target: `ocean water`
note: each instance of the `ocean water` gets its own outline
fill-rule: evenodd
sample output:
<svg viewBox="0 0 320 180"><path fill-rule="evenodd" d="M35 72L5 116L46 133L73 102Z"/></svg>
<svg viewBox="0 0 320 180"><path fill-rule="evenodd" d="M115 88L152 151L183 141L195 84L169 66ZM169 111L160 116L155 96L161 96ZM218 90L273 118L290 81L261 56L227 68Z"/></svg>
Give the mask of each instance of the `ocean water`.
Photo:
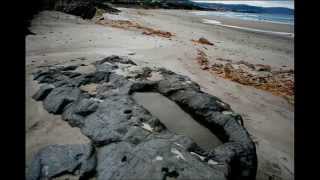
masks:
<svg viewBox="0 0 320 180"><path fill-rule="evenodd" d="M215 17L213 16L232 18L244 20L256 21L260 21L276 23L285 24L294 25L294 17L293 15L281 14L275 14L255 13L250 13L234 12L228 11L224 12L214 11L200 11L198 12L194 12L194 14L205 17L210 19L210 16Z"/></svg>
<svg viewBox="0 0 320 180"><path fill-rule="evenodd" d="M294 1L292 0L254 0L248 0L250 1L244 0L229 0L225 1L213 0L192 0L190 1L201 3L212 3L229 4L241 4L253 6L262 7L282 7L287 8L294 9Z"/></svg>
<svg viewBox="0 0 320 180"><path fill-rule="evenodd" d="M201 16L206 16L207 19L211 19L210 16L219 16L240 19L242 20L261 21L277 23L294 25L294 14L287 12L294 10L294 1L290 0L275 1L271 0L267 1L259 0L261 1L234 1L230 0L228 1L206 0L191 0L194 2L202 6L207 7L216 6L215 4L219 5L228 9L232 9L235 11L217 11L197 12L194 13ZM267 13L254 13L242 12L239 10L244 10L245 6L247 6L248 10L256 9L256 10L260 8L264 10L269 9L269 11L264 11ZM272 13L270 12L270 8L275 8ZM276 11L281 11L281 13L274 12ZM280 7L283 10L279 10Z"/></svg>

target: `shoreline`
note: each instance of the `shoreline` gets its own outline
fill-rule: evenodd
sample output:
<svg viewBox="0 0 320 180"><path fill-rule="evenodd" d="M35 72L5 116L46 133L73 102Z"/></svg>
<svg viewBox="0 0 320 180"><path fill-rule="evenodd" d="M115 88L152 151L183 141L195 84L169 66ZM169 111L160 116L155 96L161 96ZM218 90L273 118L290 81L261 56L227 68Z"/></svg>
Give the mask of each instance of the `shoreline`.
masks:
<svg viewBox="0 0 320 180"><path fill-rule="evenodd" d="M201 19L202 24L203 23L222 26L229 28L230 28L249 31L254 32L270 34L287 36L292 37L294 37L294 25L292 24L280 23L268 21L264 21L246 20L236 18L224 17L212 15L208 16L202 15L198 15L196 14L203 11L190 11L189 13Z"/></svg>
<svg viewBox="0 0 320 180"><path fill-rule="evenodd" d="M287 37L294 38L294 33L283 32L275 31L271 31L258 29L245 27L229 25L225 24L223 24L219 21L206 19L202 19L202 22L208 24L216 25L225 27L230 28L253 32L262 33L273 35L278 35Z"/></svg>

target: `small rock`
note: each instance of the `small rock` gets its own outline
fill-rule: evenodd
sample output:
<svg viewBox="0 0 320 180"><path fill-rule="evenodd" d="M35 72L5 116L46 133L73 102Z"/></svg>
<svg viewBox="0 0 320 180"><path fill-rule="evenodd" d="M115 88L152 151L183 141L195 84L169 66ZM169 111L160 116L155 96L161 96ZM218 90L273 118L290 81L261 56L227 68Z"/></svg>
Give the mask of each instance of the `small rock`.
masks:
<svg viewBox="0 0 320 180"><path fill-rule="evenodd" d="M198 42L202 44L205 44L213 46L214 44L205 38L204 37L200 37L202 38L199 38Z"/></svg>
<svg viewBox="0 0 320 180"><path fill-rule="evenodd" d="M265 71L270 72L271 70L271 66L270 65L256 64L255 67L256 70L259 71Z"/></svg>

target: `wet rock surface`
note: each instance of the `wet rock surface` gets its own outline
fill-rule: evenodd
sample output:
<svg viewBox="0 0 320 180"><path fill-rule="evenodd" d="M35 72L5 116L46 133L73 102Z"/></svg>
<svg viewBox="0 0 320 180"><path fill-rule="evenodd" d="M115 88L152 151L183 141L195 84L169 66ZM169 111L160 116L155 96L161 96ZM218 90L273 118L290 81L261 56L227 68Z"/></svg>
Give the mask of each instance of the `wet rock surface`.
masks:
<svg viewBox="0 0 320 180"><path fill-rule="evenodd" d="M224 103L218 98L201 91L199 85L193 82L189 78L161 68L151 68L138 66L132 61L126 58L117 56L111 56L93 63L96 67L96 72L85 74L75 72L78 66L54 67L44 68L34 73L34 79L46 84L34 96L35 100L42 101L45 109L51 113L62 115L62 119L68 122L71 126L80 128L81 132L91 140L96 153L98 164L96 168L86 168L91 174L96 172L95 176L99 179L167 179L171 178L182 179L255 179L257 167L257 159L255 146L248 133L241 123L242 118L231 110L229 105ZM209 151L203 150L191 139L183 135L178 135L168 130L161 122L142 106L137 103L131 96L136 92L157 92L174 102L201 124L205 126L221 139L223 144ZM76 145L64 145L65 150L55 151L55 154L41 155L46 149L40 151L29 167L29 179L39 179L42 166L37 164L40 156L49 168L66 161L61 157ZM80 86L95 83L95 93L90 93ZM49 176L58 177L70 172L70 170L54 171Z"/></svg>
<svg viewBox="0 0 320 180"><path fill-rule="evenodd" d="M97 161L96 160L96 156L94 152L94 148L89 144L82 144L84 145L77 144L72 145L51 145L44 148L39 151L35 156L30 167L27 175L27 179L29 180L46 179L50 179L54 178L58 176L67 174L79 177L79 179L84 178L91 176L91 174L94 170L96 166Z"/></svg>

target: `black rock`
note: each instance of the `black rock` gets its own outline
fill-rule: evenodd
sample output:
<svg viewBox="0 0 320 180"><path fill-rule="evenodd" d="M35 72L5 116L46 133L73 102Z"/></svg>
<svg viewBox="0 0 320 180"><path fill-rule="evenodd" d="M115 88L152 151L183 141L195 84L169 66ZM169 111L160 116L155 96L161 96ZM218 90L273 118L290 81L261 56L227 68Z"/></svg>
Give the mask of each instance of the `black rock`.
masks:
<svg viewBox="0 0 320 180"><path fill-rule="evenodd" d="M37 90L36 94L33 95L32 98L37 101L40 101L47 97L47 95L51 92L54 87L54 86L50 84L48 85L47 83L46 85L42 85L38 91Z"/></svg>
<svg viewBox="0 0 320 180"><path fill-rule="evenodd" d="M94 112L95 112L98 107L99 102L96 100L92 98L86 97L83 95L81 95L83 96L73 103L67 106L62 115L62 119L66 121L73 127L79 127L79 128L83 126L85 117Z"/></svg>
<svg viewBox="0 0 320 180"><path fill-rule="evenodd" d="M69 77L69 78L73 78L77 77L81 75L81 73L76 72L72 72L66 71L68 72L62 72L62 74Z"/></svg>
<svg viewBox="0 0 320 180"><path fill-rule="evenodd" d="M70 103L74 102L78 97L80 94L80 89L71 87L61 86L63 87L60 87L53 89L45 99L43 104L45 109L49 112L55 114L60 114L62 113L64 108Z"/></svg>
<svg viewBox="0 0 320 180"><path fill-rule="evenodd" d="M161 180L166 179L169 177L180 179L217 179L222 180L227 179L224 173L217 167L211 166L206 162L202 162L194 155L193 155L184 148L169 141L170 138L166 139L165 137L158 136L160 137L150 137L143 143L135 145L126 142L114 143L100 148L97 158L98 158L98 163L97 170L98 174L97 178L100 180L105 179L150 179Z"/></svg>
<svg viewBox="0 0 320 180"><path fill-rule="evenodd" d="M193 112L191 113L197 115L201 116L205 116L209 115L209 113L218 111L221 112L226 110L230 110L230 106L224 103L219 99L206 93L201 92L192 90L186 90L182 89L173 93L169 96L169 98L179 104L182 108ZM193 98L196 97L198 98Z"/></svg>
<svg viewBox="0 0 320 180"><path fill-rule="evenodd" d="M42 9L47 10L52 10L59 11L70 14L74 15L79 16L85 19L90 19L94 17L96 10L94 2L94 0L44 0L43 2Z"/></svg>
<svg viewBox="0 0 320 180"><path fill-rule="evenodd" d="M142 122L144 123L148 123L151 127L157 131L161 131L163 128L162 124L157 123L158 119L155 118L150 114L143 108L135 103L129 96L121 95L113 95L115 96L110 96L102 101L99 105L98 109L94 112L86 117L83 127L81 127L81 132L85 135L89 137L94 143L100 146L109 144L113 142L121 141L125 139L127 134L130 130L136 126L142 126ZM126 113L127 111L131 111L130 113Z"/></svg>
<svg viewBox="0 0 320 180"><path fill-rule="evenodd" d="M129 94L132 94L134 92L150 92L155 91L155 88L156 90L158 84L156 83L158 82L151 81L153 82L147 81L142 81L140 82L136 82L131 85L130 89Z"/></svg>
<svg viewBox="0 0 320 180"><path fill-rule="evenodd" d="M121 12L121 11L113 7L112 6L111 4L107 3L103 0L95 0L95 6L99 8L104 10L109 13L113 13L117 14L117 13Z"/></svg>
<svg viewBox="0 0 320 180"><path fill-rule="evenodd" d="M157 91L166 96L170 94L179 90L184 90L191 89L196 92L196 91L200 91L200 89L199 85L193 82L188 78L185 76L175 74L171 74L171 72L165 71L161 71L162 75L166 78L158 82L158 87Z"/></svg>
<svg viewBox="0 0 320 180"><path fill-rule="evenodd" d="M93 64L98 65L100 65L106 62L112 63L116 63L127 64L136 65L136 63L135 63L131 60L125 57L121 57L116 55L111 55L113 56L110 56L99 61L97 61Z"/></svg>
<svg viewBox="0 0 320 180"><path fill-rule="evenodd" d="M51 145L44 148L39 151L34 157L29 166L26 179L29 180L50 179L64 175L69 174L77 176L81 178L86 177L94 172L96 165L96 158L93 147L89 144L74 144L72 145Z"/></svg>
<svg viewBox="0 0 320 180"><path fill-rule="evenodd" d="M129 178L150 179L176 178L181 179L255 179L257 168L257 158L255 145L244 127L241 116L233 112L228 104L216 97L201 91L199 85L186 77L165 69L154 69L146 68L134 77L117 74L116 70L123 64L127 66L135 66L134 62L128 59L117 56L112 56L99 61L95 62L96 72L74 76L71 68L64 69L58 68L41 71L34 73L35 79L39 81L54 84L54 87L43 100L44 108L49 112L56 114L62 114L62 118L74 127L80 127L81 133L86 136L99 148L98 161L98 179L125 179ZM160 121L132 99L132 93L141 92L157 92L165 96L174 102L201 124L213 132L224 143L209 152L202 149L190 139L183 135L179 136L168 130ZM79 86L91 83L97 84L96 94L92 95L80 90ZM162 79L157 81L149 81L148 77L154 70L162 75ZM191 152L199 154L194 156ZM42 96L39 91L37 96Z"/></svg>
<svg viewBox="0 0 320 180"><path fill-rule="evenodd" d="M92 73L78 76L73 78L72 81L72 82L75 86L80 87L81 85L85 85L91 83L100 83L107 82L109 81L109 77L110 73L108 72L101 71L97 71L97 72Z"/></svg>
<svg viewBox="0 0 320 180"><path fill-rule="evenodd" d="M59 67L56 69L59 71L71 71L76 69L80 66L78 65L69 65L71 66Z"/></svg>

